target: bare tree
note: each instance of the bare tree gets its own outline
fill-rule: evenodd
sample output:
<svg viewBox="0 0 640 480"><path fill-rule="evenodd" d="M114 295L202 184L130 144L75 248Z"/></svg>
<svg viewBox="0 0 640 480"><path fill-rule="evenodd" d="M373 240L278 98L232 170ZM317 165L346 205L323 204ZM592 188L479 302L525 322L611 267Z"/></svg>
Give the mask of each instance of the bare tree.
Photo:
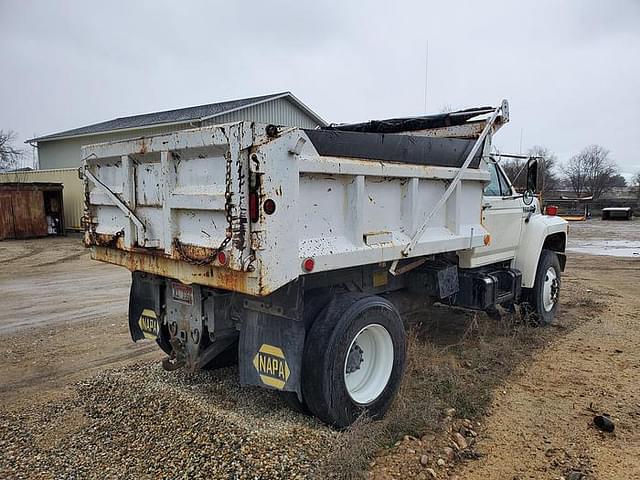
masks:
<svg viewBox="0 0 640 480"><path fill-rule="evenodd" d="M523 192L526 188L526 175L523 173L524 161L519 159L506 158L502 160L501 159L500 164L509 179L517 190Z"/></svg>
<svg viewBox="0 0 640 480"><path fill-rule="evenodd" d="M569 160L562 168L562 170L566 178L569 185L577 197L581 197L587 194L587 171L586 160L583 155L576 155Z"/></svg>
<svg viewBox="0 0 640 480"><path fill-rule="evenodd" d="M603 194L616 184L618 172L618 167L609 157L609 151L603 147L598 145L592 145L582 150L580 153L572 157L562 169L568 181L576 196L592 195L596 199L600 198Z"/></svg>
<svg viewBox="0 0 640 480"><path fill-rule="evenodd" d="M558 188L559 180L556 172L557 160L557 156L547 147L536 145L528 150L528 155L532 156L539 157L539 167L540 189L543 196ZM524 161L516 159L508 159L501 162L503 169L516 188L521 191L526 190L526 176L523 169Z"/></svg>
<svg viewBox="0 0 640 480"><path fill-rule="evenodd" d="M13 145L16 136L14 132L10 130L6 131L0 130L0 171L5 171L17 168L18 162L24 153L21 149L16 149Z"/></svg>

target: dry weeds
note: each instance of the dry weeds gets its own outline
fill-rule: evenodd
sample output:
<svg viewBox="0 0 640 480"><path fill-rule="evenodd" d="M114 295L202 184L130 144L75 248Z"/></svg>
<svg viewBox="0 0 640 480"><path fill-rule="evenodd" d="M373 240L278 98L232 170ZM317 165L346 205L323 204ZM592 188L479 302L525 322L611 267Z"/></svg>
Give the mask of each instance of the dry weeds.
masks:
<svg viewBox="0 0 640 480"><path fill-rule="evenodd" d="M377 451L391 446L405 435L420 436L438 431L444 408L455 408L459 417L476 418L483 414L490 403L493 390L507 378L531 353L540 348L550 339L553 329L535 328L511 315L497 321L480 314L434 308L426 314L415 315L409 330L408 358L403 382L396 400L384 419L375 423L364 416L341 435L327 458L314 473L316 478L361 478Z"/></svg>

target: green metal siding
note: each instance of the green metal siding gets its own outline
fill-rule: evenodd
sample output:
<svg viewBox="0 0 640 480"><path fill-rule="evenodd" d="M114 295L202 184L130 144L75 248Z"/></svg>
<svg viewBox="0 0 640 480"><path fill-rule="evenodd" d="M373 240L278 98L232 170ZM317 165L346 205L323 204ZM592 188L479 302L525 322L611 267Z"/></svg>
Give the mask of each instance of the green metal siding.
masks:
<svg viewBox="0 0 640 480"><path fill-rule="evenodd" d="M45 169L76 168L80 166L81 162L81 147L85 145L120 140L170 132L194 127L189 124L180 124L178 125L125 131L112 133L83 136L74 138L48 141L38 143L38 147L39 169Z"/></svg>
<svg viewBox="0 0 640 480"><path fill-rule="evenodd" d="M77 168L81 165L81 146L91 144L140 137L192 128L198 126L190 123L125 131L107 134L101 134L65 139L38 142L39 169ZM319 125L312 117L285 98L280 98L216 117L203 123L204 126L244 120L307 128L314 128Z"/></svg>
<svg viewBox="0 0 640 480"><path fill-rule="evenodd" d="M315 128L319 124L302 110L285 98L282 98L256 105L240 110L215 117L208 121L204 122L204 125L209 125L232 122L242 120L249 120L264 123L291 126L296 126L304 128Z"/></svg>

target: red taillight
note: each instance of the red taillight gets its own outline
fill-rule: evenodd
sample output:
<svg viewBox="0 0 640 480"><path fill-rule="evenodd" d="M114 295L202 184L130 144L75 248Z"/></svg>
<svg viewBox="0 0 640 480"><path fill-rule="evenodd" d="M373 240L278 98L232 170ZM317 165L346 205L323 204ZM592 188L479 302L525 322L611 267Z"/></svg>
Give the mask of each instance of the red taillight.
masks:
<svg viewBox="0 0 640 480"><path fill-rule="evenodd" d="M558 206L554 205L547 205L546 210L546 214L550 216L556 216L558 212Z"/></svg>
<svg viewBox="0 0 640 480"><path fill-rule="evenodd" d="M315 266L315 262L313 258L308 258L304 260L302 265L303 269L307 272L311 272L314 268Z"/></svg>
<svg viewBox="0 0 640 480"><path fill-rule="evenodd" d="M251 192L249 198L249 214L251 222L256 222L259 220L258 201L258 194L255 192Z"/></svg>
<svg viewBox="0 0 640 480"><path fill-rule="evenodd" d="M276 209L276 205L274 200L270 199L266 199L263 205L263 209L266 214L270 215L274 213Z"/></svg>
<svg viewBox="0 0 640 480"><path fill-rule="evenodd" d="M227 256L225 252L223 251L219 251L221 252L218 252L216 257L219 264L224 265L228 264L227 263Z"/></svg>

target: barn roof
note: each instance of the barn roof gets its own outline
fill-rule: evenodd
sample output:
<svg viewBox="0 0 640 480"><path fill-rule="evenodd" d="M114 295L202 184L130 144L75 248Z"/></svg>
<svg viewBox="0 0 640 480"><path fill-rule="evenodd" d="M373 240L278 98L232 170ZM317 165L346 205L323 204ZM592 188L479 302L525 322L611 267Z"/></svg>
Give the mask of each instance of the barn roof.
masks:
<svg viewBox="0 0 640 480"><path fill-rule="evenodd" d="M267 95L226 101L165 111L123 117L82 127L30 139L25 142L40 142L80 136L98 134L122 130L138 129L196 121L203 121L252 106L282 98L286 98L316 121L320 125L326 125L325 121L305 105L290 92L282 92Z"/></svg>

